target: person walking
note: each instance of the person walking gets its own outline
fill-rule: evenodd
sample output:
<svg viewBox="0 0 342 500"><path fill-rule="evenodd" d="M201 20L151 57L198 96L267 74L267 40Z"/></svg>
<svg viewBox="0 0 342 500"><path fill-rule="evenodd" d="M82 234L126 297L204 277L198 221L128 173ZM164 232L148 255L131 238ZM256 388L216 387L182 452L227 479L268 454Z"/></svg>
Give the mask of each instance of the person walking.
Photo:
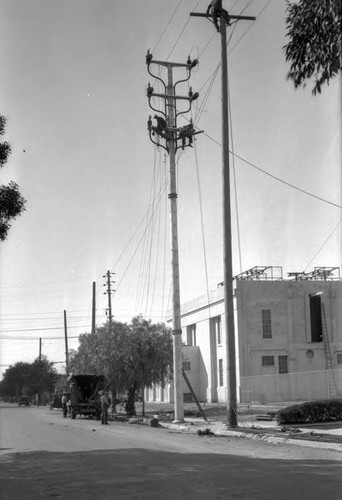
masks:
<svg viewBox="0 0 342 500"><path fill-rule="evenodd" d="M101 391L100 395L101 407L101 424L104 425L108 425L108 409L110 404L107 396L104 391Z"/></svg>

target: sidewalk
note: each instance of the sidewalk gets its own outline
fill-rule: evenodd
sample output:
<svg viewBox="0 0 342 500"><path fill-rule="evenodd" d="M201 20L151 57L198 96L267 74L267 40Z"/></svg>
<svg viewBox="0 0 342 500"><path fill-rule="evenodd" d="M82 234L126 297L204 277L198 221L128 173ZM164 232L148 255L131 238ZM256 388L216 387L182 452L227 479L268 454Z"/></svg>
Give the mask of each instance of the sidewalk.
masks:
<svg viewBox="0 0 342 500"><path fill-rule="evenodd" d="M176 424L169 422L159 422L162 427L175 431L196 433L200 436L210 435L214 436L257 439L273 443L285 443L311 447L337 450L342 452L342 422L305 426L279 426L276 421L244 421L239 423L238 429L228 429L224 422L212 421L206 422L198 418L186 418L184 422Z"/></svg>

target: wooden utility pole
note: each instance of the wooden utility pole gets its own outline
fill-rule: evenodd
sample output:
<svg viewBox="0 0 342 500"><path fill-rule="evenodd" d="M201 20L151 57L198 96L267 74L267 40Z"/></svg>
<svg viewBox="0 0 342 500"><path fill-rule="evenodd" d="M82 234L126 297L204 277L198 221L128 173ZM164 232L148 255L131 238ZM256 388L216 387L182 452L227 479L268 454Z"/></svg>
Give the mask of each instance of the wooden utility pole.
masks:
<svg viewBox="0 0 342 500"><path fill-rule="evenodd" d="M222 76L221 85L222 113L222 154L223 196L223 249L224 283L225 321L226 355L226 373L227 395L227 427L232 428L237 427L237 402L236 379L236 363L235 340L233 289L232 252L231 208L230 190L229 136L228 113L228 83L227 60L227 46L226 25L229 25L231 19L240 20L255 20L255 17L247 16L232 16L222 9L220 16L221 56L221 72ZM212 14L190 13L190 16L212 18Z"/></svg>
<svg viewBox="0 0 342 500"><path fill-rule="evenodd" d="M64 325L65 343L65 352L66 368L66 372L67 378L69 375L69 364L68 345L67 324L67 317L66 310L64 310Z"/></svg>
<svg viewBox="0 0 342 500"><path fill-rule="evenodd" d="M164 93L156 93L151 85L148 85L147 92L150 108L161 113L153 117L157 119L157 126L153 126L151 116L148 122L148 128L151 141L158 146L162 146L169 153L169 188L171 239L171 250L173 305L172 312L173 358L174 408L174 423L184 422L183 388L182 365L182 341L180 295L179 259L178 242L177 201L176 166L176 152L178 147L185 147L192 144L192 136L196 134L191 122L190 127L177 127L177 104L177 99L182 99L188 103L188 109L184 112L190 111L192 102L199 96L192 93L191 86L188 96L176 95L175 88L178 83L189 80L192 68L198 64L197 60L191 61L189 56L187 63L178 63L166 61L153 60L152 54L148 51L146 58L149 74L160 81L164 87ZM166 67L167 73L167 83L150 71L150 64ZM188 77L173 84L173 68L183 68L187 70ZM164 110L155 109L150 100L153 96L164 100ZM157 134L157 142L152 138ZM188 135L182 135L185 129ZM181 142L181 146L177 146L177 141ZM165 139L165 145L161 144Z"/></svg>
<svg viewBox="0 0 342 500"><path fill-rule="evenodd" d="M92 293L92 332L94 335L96 328L96 282L93 282Z"/></svg>
<svg viewBox="0 0 342 500"><path fill-rule="evenodd" d="M41 367L42 349L42 338L39 338L39 370L41 376ZM40 405L41 401L41 391L39 386L37 397L37 402L38 406Z"/></svg>
<svg viewBox="0 0 342 500"><path fill-rule="evenodd" d="M108 270L104 276L102 277L107 278L107 282L102 286L107 286L107 291L103 293L108 295L108 309L109 325L112 326L112 321L113 319L112 314L112 310L111 295L115 290L111 290L111 284L113 284L116 282L112 281L111 282L111 277L112 273Z"/></svg>

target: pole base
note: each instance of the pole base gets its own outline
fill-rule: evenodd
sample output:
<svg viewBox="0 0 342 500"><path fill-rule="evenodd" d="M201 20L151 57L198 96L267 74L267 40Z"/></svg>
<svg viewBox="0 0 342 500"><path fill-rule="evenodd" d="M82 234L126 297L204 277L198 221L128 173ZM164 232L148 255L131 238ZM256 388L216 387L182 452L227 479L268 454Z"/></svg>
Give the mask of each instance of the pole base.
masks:
<svg viewBox="0 0 342 500"><path fill-rule="evenodd" d="M176 424L185 423L185 422L184 418L183 420L179 419L176 419L171 423Z"/></svg>

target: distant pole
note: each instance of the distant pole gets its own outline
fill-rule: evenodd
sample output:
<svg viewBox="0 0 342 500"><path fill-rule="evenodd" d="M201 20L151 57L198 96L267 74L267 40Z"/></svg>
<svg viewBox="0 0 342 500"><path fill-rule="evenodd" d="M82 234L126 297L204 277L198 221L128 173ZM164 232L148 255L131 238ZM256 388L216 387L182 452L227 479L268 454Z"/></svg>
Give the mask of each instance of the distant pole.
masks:
<svg viewBox="0 0 342 500"><path fill-rule="evenodd" d="M109 324L111 328L113 320L112 311L111 295L115 290L111 290L111 284L114 284L115 282L111 280L111 276L113 273L109 270L105 273L107 274L102 277L107 278L107 282L102 286L107 286L107 291L103 293L108 295L108 306Z"/></svg>
<svg viewBox="0 0 342 500"><path fill-rule="evenodd" d="M67 325L67 317L66 310L64 310L64 324L65 342L65 350L66 368L66 372L67 378L69 375L69 363L68 344Z"/></svg>
<svg viewBox="0 0 342 500"><path fill-rule="evenodd" d="M41 374L41 367L42 349L42 338L39 338L39 371ZM40 405L41 401L41 393L40 386L38 386L37 401L38 406Z"/></svg>
<svg viewBox="0 0 342 500"><path fill-rule="evenodd" d="M255 20L255 17L247 16L232 16L222 9L220 16L221 54L221 71L222 75L221 86L222 122L222 148L223 200L223 253L224 275L224 296L225 310L226 364L227 404L227 427L232 428L237 427L237 403L236 380L235 326L234 321L233 285L232 258L232 240L231 217L230 184L229 141L228 110L228 82L227 59L227 46L226 25L229 25L231 19L240 20ZM194 16L211 18L212 14L190 13L190 16Z"/></svg>
<svg viewBox="0 0 342 500"><path fill-rule="evenodd" d="M97 283L93 282L92 295L92 331L93 335L95 333L96 323L96 284Z"/></svg>

